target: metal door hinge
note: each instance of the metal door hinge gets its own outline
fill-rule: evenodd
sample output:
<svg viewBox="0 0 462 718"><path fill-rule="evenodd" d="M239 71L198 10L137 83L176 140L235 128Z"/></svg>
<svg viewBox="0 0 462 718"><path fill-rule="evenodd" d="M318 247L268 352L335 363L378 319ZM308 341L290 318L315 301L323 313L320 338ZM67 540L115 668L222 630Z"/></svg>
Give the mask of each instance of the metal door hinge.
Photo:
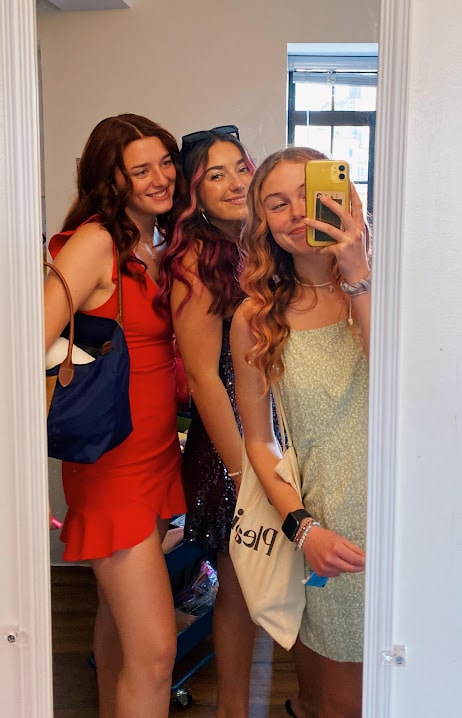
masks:
<svg viewBox="0 0 462 718"><path fill-rule="evenodd" d="M382 660L382 665L386 665L398 667L404 667L406 664L406 645L393 645L392 649L383 651L381 652Z"/></svg>
<svg viewBox="0 0 462 718"><path fill-rule="evenodd" d="M13 645L19 647L25 647L29 645L29 633L17 626L9 626L4 629L4 639L8 644Z"/></svg>

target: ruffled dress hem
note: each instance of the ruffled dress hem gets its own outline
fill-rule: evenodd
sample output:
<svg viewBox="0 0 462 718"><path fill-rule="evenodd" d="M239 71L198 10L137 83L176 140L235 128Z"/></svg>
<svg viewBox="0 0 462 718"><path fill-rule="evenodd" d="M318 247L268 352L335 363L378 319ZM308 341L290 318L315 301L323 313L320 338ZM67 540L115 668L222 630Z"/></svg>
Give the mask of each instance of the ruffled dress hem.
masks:
<svg viewBox="0 0 462 718"><path fill-rule="evenodd" d="M134 502L129 503L117 510L112 509L111 513L103 511L86 511L82 513L68 510L60 538L66 545L63 555L65 561L82 561L108 557L121 550L130 548L144 541L155 530L157 518L156 514L150 507Z"/></svg>

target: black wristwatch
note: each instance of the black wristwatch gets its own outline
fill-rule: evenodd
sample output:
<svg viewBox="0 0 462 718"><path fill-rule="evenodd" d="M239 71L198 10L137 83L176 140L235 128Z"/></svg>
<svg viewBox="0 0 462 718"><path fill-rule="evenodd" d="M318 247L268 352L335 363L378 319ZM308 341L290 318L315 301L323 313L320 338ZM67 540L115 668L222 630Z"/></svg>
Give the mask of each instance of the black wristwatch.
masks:
<svg viewBox="0 0 462 718"><path fill-rule="evenodd" d="M289 512L287 516L282 525L282 531L287 537L290 541L294 541L302 519L307 518L313 518L305 509L300 509L292 512Z"/></svg>

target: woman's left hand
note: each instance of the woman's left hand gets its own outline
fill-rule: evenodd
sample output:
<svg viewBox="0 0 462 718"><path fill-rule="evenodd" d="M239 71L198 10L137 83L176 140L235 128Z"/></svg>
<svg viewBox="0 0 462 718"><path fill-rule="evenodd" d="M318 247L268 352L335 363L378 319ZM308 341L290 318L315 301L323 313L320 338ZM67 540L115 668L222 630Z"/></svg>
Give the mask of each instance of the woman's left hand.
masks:
<svg viewBox="0 0 462 718"><path fill-rule="evenodd" d="M364 218L362 204L356 189L351 183L351 213L342 207L338 202L326 195L320 199L325 206L340 218L343 230L321 221L306 218L304 223L327 234L337 243L314 249L318 253L330 254L336 257L338 267L345 281L353 284L366 277L370 270L367 258L367 241L368 233Z"/></svg>

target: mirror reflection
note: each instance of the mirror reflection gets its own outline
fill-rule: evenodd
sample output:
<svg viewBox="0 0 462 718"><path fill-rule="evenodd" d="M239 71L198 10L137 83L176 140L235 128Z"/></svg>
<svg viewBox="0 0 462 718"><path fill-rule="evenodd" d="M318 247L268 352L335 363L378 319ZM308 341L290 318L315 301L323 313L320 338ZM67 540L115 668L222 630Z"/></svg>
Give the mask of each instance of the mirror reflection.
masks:
<svg viewBox="0 0 462 718"><path fill-rule="evenodd" d="M43 124L47 239L60 229L74 192L77 160L93 127L101 118L129 110L147 116L164 126L180 141L184 133L234 123L252 163L259 164L268 154L290 142L313 146L335 156L338 148L346 152L365 207L371 208L371 151L373 100L356 97L358 86L348 89L353 98L342 100L343 85L325 83L331 93L326 101L313 96L313 107L304 82L295 83L296 68L291 69L293 90L289 90L289 112L294 113L286 130L286 88L287 40L300 38L300 18L304 17L314 39L328 16L332 28L330 13L322 9L314 25L303 3L293 2L293 17L265 19L265 36L258 32L258 51L250 64L249 53L232 51L232 40L223 41L223 15L211 18L206 46L198 52L197 34L190 30L200 25L198 18L176 12L174 24L184 41L166 53L165 39L152 43L152 27L170 27L176 8L152 10L149 3L140 1L130 9L96 13L46 13L37 17L42 64ZM296 695L297 683L291 656L282 651L262 634L258 633L253 671L264 664L265 686L255 695L257 681L251 680L251 701L267 705L267 715L276 706ZM256 9L247 9L248 23L227 14L226 24L229 34L255 45L255 32L263 25ZM196 575L177 578L186 584L202 576L213 594L217 565L201 554L188 563L188 570L196 569ZM64 501L59 489L61 464L51 461L51 507L58 518L64 518ZM219 651L197 674L210 676L210 710L214 711L217 674L222 658ZM276 686L280 698L275 698L270 688L273 653L276 667L291 665L286 682ZM313 115L341 111L368 114L368 123L324 116L325 126ZM74 575L65 580L76 581L77 573L90 584L82 593L95 591L92 577L86 566L73 568ZM53 533L52 564L62 571L62 550L57 535ZM214 166L223 167L231 175L240 159L226 157L212 158ZM210 653L210 641L205 637L183 656L191 661L193 652ZM190 711L193 716L195 693L189 696L180 676L177 700L193 701ZM230 305L212 315L214 328L230 315ZM339 15L346 41L355 20L351 17ZM375 41L376 23L360 20L371 42ZM183 357L187 379L194 382L194 360ZM241 470L233 457L223 457L229 475ZM162 231L148 247L151 253L162 253ZM114 52L107 46L102 57L99 34L114 40ZM219 215L204 211L211 226L223 230ZM136 37L137 53L133 62L115 48L133 49ZM205 185L198 184L197 198L205 204L209 199ZM190 310L186 304L182 319L176 320L175 331L182 336L180 323ZM181 417L180 435L188 428L189 417ZM242 195L239 180L228 192ZM149 267L148 250L139 258ZM182 526L169 527L178 537ZM300 716L291 702L285 708ZM194 622L209 620L206 612ZM94 681L94 673L90 672L87 683ZM68 82L69 71L74 80L71 87ZM189 343L184 337L180 352ZM337 104L332 105L332 86ZM239 621L239 636L245 634ZM259 649L265 660L257 660ZM250 667L241 666L250 676ZM291 93L295 104L290 110Z"/></svg>

